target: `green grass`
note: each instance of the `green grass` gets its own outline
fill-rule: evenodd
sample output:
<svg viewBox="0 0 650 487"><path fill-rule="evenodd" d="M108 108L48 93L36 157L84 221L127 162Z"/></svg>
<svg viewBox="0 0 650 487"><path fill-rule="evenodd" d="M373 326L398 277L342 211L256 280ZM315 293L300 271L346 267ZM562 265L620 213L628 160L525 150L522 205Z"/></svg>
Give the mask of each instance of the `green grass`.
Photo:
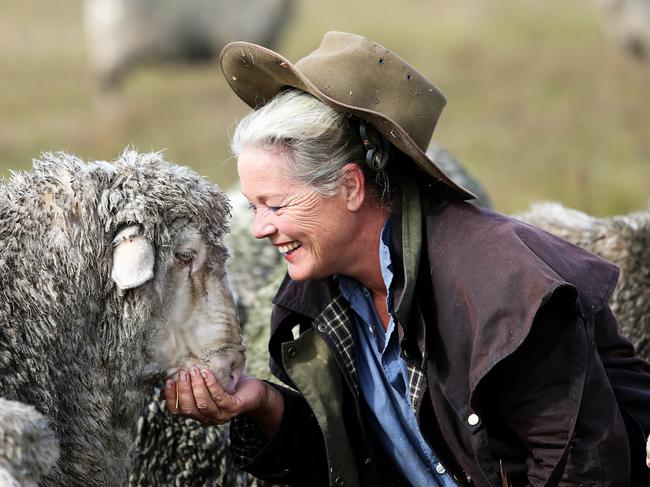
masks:
<svg viewBox="0 0 650 487"><path fill-rule="evenodd" d="M277 49L294 61L316 47L326 30L346 30L364 34L395 50L436 83L449 99L433 139L456 155L486 187L499 211L520 211L536 200L555 200L600 216L646 208L650 194L650 105L647 100L650 70L632 61L609 39L595 1L534 0L435 1L407 0L399 2L298 0L299 5ZM245 106L229 91L216 64L181 69L168 66L149 66L138 69L127 79L119 99L100 100L85 70L80 0L25 0L4 3L0 24L0 174L8 175L10 169L27 169L41 151L64 149L90 159L112 159L128 144L143 150L165 150L167 159L191 166L226 188L236 179L235 168L227 150L227 135L236 120L246 112Z"/></svg>

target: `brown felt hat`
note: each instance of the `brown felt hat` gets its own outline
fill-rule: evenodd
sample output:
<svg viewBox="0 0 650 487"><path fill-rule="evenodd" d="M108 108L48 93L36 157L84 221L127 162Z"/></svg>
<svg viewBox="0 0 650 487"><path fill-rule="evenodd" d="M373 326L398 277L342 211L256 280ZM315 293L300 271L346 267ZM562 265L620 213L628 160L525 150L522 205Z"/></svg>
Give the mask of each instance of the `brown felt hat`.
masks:
<svg viewBox="0 0 650 487"><path fill-rule="evenodd" d="M231 42L223 48L220 56L221 66L227 81L236 94L252 108L260 107L289 86L311 94L336 110L342 110L368 122L396 147L411 158L421 169L464 199L473 199L474 195L451 180L425 153L446 99L437 87L392 51L362 36L343 32L327 32L318 48L294 64L279 54L262 46L246 42Z"/></svg>

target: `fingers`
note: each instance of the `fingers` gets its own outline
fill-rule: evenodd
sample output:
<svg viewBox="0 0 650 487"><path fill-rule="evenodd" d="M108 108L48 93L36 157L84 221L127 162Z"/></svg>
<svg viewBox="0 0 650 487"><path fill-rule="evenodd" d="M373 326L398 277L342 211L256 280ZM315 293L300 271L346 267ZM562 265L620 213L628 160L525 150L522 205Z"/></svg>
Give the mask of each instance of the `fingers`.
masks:
<svg viewBox="0 0 650 487"><path fill-rule="evenodd" d="M195 402L189 375L187 371L181 370L174 379L168 379L165 384L165 400L167 409L174 414L181 414L198 419L199 414Z"/></svg>
<svg viewBox="0 0 650 487"><path fill-rule="evenodd" d="M230 420L234 415L231 410L234 403L232 396L223 390L211 372L193 367L189 372L181 369L176 378L167 380L165 384L164 396L167 409L171 414L188 416L207 425L222 424Z"/></svg>
<svg viewBox="0 0 650 487"><path fill-rule="evenodd" d="M167 410L173 414L178 414L179 410L178 384L177 380L171 379L166 380L163 395L165 402Z"/></svg>
<svg viewBox="0 0 650 487"><path fill-rule="evenodd" d="M200 370L194 366L190 371L191 386L197 410L202 414L217 414L221 412L219 403L215 401L205 381L210 379L215 383L213 374L205 370L198 371Z"/></svg>
<svg viewBox="0 0 650 487"><path fill-rule="evenodd" d="M223 409L228 410L232 409L233 405L232 396L225 391L212 373L206 370L201 370L201 375L208 392L211 398L216 405Z"/></svg>

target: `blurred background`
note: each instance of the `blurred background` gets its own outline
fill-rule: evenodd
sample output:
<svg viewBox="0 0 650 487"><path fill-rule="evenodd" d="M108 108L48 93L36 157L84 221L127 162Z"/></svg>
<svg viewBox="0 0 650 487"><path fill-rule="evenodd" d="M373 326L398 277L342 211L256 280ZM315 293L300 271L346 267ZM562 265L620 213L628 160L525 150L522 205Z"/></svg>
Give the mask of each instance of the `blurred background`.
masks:
<svg viewBox="0 0 650 487"><path fill-rule="evenodd" d="M650 28L650 0L636 0L641 9L630 14L622 0L453 0L386 0L230 0L216 10L197 0L86 0L56 0L0 0L0 173L8 177L10 170L27 169L41 151L67 150L85 159L113 159L128 145L141 151L164 150L165 159L192 167L227 189L237 175L227 147L228 134L247 108L227 87L214 56L226 36L266 43L294 61L316 48L325 30L341 30L363 34L399 53L447 94L448 102L433 139L453 154L485 187L497 210L508 213L525 209L532 201L555 200L601 217L646 208L650 194L650 64L642 36L621 38L621 21ZM196 63L153 63L156 56L179 57L179 42L161 39L170 33L183 40ZM125 61L130 41L145 47L168 42L141 64L136 57ZM214 41L211 49L186 36L187 32L203 32ZM177 12L151 13L158 3L176 5ZM200 26L187 13L199 9ZM129 3L136 6L136 12L123 11ZM182 17L181 27L173 25L178 14Z"/></svg>

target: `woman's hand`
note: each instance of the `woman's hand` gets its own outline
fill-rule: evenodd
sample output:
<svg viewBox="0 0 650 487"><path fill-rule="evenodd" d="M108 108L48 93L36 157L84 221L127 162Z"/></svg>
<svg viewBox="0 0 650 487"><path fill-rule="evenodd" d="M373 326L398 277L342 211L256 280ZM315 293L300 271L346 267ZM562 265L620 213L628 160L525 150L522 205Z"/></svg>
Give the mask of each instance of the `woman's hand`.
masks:
<svg viewBox="0 0 650 487"><path fill-rule="evenodd" d="M168 379L165 384L164 395L167 409L173 414L188 416L206 425L221 425L242 414L247 414L252 418L267 436L271 436L280 424L284 407L284 403L281 394L274 388L267 383L252 377L244 376L239 380L234 394L229 394L223 389L210 371L194 367L189 371L181 370L174 379Z"/></svg>
<svg viewBox="0 0 650 487"><path fill-rule="evenodd" d="M646 450L646 463L649 469L650 467L650 436L649 436L647 441Z"/></svg>

